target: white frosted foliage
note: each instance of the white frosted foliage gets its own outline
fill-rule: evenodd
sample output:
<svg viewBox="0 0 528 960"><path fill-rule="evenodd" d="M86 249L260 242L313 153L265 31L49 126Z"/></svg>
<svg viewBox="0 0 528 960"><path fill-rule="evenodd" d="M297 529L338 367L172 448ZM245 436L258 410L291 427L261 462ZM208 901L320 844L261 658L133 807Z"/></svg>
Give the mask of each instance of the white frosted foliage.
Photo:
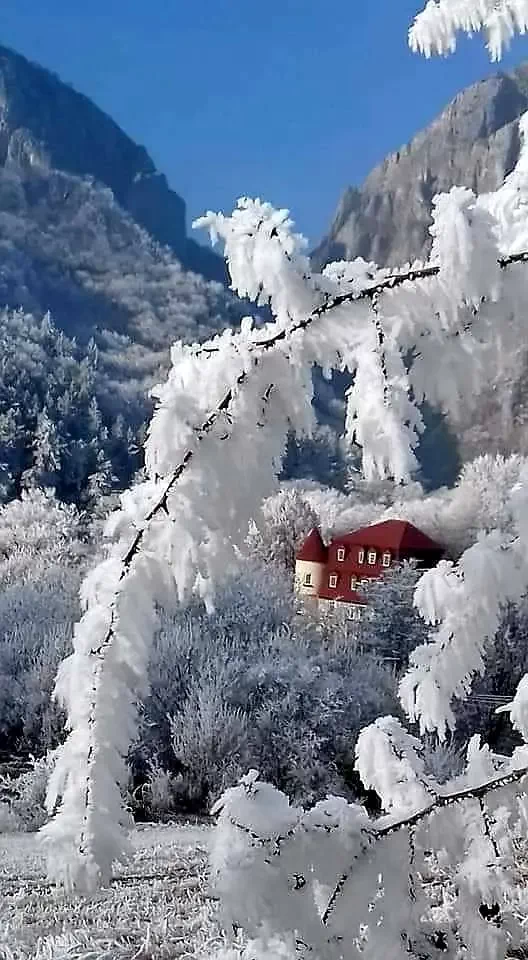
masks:
<svg viewBox="0 0 528 960"><path fill-rule="evenodd" d="M518 922L515 885L520 879L514 850L524 830L516 809L516 789L525 774L512 774L513 784L507 779L512 767L507 765L495 776L488 755L474 743L466 771L456 781L440 785L425 776L416 741L392 718L385 718L365 733L358 749L360 770L366 772L371 783L393 782L385 814L372 820L361 807L330 796L310 810L292 806L283 794L258 780L254 772L224 794L213 810L218 816L212 853L213 886L220 897L226 928L240 925L254 945L255 955L263 958L280 943L285 955L295 955L295 946L324 960L360 957L400 959L436 955L433 946L443 947L439 955L458 960L461 940L467 960L503 960L522 939L522 925ZM489 922L482 906L501 921ZM374 738L387 739L384 747L375 746ZM481 784L490 780L484 800Z"/></svg>
<svg viewBox="0 0 528 960"><path fill-rule="evenodd" d="M434 54L444 55L455 51L457 43L457 35L461 32L471 35L483 31L491 60L498 61L516 33L524 34L528 27L528 0L428 0L422 12L418 14L409 32L409 42L412 49L429 57Z"/></svg>
<svg viewBox="0 0 528 960"><path fill-rule="evenodd" d="M491 213L478 204L475 194L467 188L453 187L448 193L437 195L433 201L433 221L430 231L433 238L431 261L440 265L439 279L449 290L450 296L458 303L478 307L484 299L492 302L498 299L502 285L502 273L499 265L498 232L497 226Z"/></svg>
<svg viewBox="0 0 528 960"><path fill-rule="evenodd" d="M522 257L504 258L510 228L519 237L522 203L528 199L524 155L503 198L477 200L469 190L455 190L435 201L432 261L390 273L363 262L330 264L321 275L311 271L304 241L295 231L288 212L244 197L231 216L210 213L199 222L223 243L234 291L269 308L271 319L263 324L246 317L238 330L228 330L199 345L174 344L167 381L154 390L156 405L145 448L146 479L122 496L120 508L108 519L106 556L82 587L83 616L74 633L74 651L58 672L57 695L68 713L68 737L59 752L47 799L54 818L43 832L50 854L50 876L69 888L93 888L110 880L113 862L124 854L128 818L122 803L127 751L137 732L137 704L147 693L147 664L157 623L156 606L182 602L194 594L213 608L217 591L243 560L250 523L258 516L263 500L274 493L289 431L306 436L314 427L312 372L316 364L326 373L349 371L353 383L347 397L346 438L361 445L364 474L371 480L411 481L423 424L420 407L425 399L453 418L469 408L528 332L528 283ZM363 809L332 797L308 812L296 808L253 776L225 797L220 817L227 840L218 849L217 874L227 901L233 885L239 893L231 915L257 939L284 934L292 950L297 932L324 954L338 950L347 923L343 903L355 898L350 948L373 958L408 955L417 931L418 895L397 901L389 922L386 905L402 882L398 865L415 842L413 833L385 832L373 850L373 826ZM525 476L510 497L502 497L498 529L485 530L457 564L446 562L422 577L415 600L432 629L427 643L414 652L400 691L405 711L423 730L444 736L454 723L453 700L466 696L494 639L502 604L520 599L528 584ZM419 743L394 718L385 718L361 734L357 752L360 773L382 798L390 826L396 817L426 810L442 792L426 774ZM528 691L522 682L511 709L515 725L526 736ZM260 886L271 892L272 912L262 906ZM254 872L255 888L243 879ZM335 937L327 935L331 915Z"/></svg>
<svg viewBox="0 0 528 960"><path fill-rule="evenodd" d="M483 671L485 650L492 644L498 627L502 603L519 601L525 591L528 580L528 568L516 541L498 531L480 537L476 544L465 552L457 565L445 561L423 575L416 587L415 602L427 623L439 625L431 632L428 643L415 649L411 655L409 669L400 683L400 695L404 708L412 720L419 721L422 732L435 730L443 740L448 728L454 729L453 698L465 698L470 690L473 677Z"/></svg>

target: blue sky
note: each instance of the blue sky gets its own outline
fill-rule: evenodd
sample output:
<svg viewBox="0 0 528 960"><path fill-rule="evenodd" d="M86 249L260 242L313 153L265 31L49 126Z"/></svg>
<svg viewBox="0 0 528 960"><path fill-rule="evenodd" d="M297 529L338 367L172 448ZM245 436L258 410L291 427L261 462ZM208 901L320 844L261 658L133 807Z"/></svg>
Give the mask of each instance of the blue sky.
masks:
<svg viewBox="0 0 528 960"><path fill-rule="evenodd" d="M258 195L290 209L301 230L315 243L327 228L340 194L345 185L359 182L389 150L396 149L429 121L460 88L494 71L488 61L480 38L462 43L455 57L427 62L407 51L406 32L419 0L258 0L47 0L5 0L0 9L1 42L52 69L107 110L132 137L145 145L172 185L187 200L189 220L206 208L230 209L238 194ZM501 66L505 69L528 57L528 39L520 38Z"/></svg>

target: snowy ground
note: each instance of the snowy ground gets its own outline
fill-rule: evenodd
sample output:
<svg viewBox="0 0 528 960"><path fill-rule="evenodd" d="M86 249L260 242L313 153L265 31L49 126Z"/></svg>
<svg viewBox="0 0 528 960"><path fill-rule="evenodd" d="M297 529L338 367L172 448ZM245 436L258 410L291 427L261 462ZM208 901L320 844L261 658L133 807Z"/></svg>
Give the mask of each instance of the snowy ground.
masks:
<svg viewBox="0 0 528 960"><path fill-rule="evenodd" d="M206 826L142 826L133 833L134 857L123 872L117 871L111 889L86 900L59 895L45 883L43 858L34 835L0 835L0 960L151 960L193 959L207 960L223 942L215 917L215 903L208 890L207 875L207 851L211 829Z"/></svg>

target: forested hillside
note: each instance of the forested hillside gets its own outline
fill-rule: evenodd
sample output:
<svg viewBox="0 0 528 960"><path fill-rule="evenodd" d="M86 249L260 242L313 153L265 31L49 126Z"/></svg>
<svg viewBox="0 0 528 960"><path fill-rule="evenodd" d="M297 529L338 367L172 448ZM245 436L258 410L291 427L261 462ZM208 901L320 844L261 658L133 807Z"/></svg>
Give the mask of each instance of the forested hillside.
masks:
<svg viewBox="0 0 528 960"><path fill-rule="evenodd" d="M186 237L184 201L170 189L144 149L133 143L108 116L53 75L10 51L0 47L0 293L3 378L0 387L0 498L7 499L33 483L53 486L59 496L82 505L93 504L96 493L124 486L141 463L139 451L145 423L152 408L148 390L166 374L170 345L177 340L192 342L239 320L242 308L219 281L225 276L222 259Z"/></svg>

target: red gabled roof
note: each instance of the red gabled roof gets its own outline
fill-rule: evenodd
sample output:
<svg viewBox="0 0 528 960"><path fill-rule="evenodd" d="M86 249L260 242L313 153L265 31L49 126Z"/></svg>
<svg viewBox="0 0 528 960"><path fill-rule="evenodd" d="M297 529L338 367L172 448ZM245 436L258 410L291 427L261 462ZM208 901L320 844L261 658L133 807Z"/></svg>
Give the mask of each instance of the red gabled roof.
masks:
<svg viewBox="0 0 528 960"><path fill-rule="evenodd" d="M395 519L385 521L365 527L351 533L336 538L331 542L347 545L357 544L381 549L388 548L396 551L405 550L430 551L442 551L442 547L409 522Z"/></svg>
<svg viewBox="0 0 528 960"><path fill-rule="evenodd" d="M326 564L328 557L328 551L324 544L318 529L314 528L307 537L296 556L297 560L313 562Z"/></svg>

